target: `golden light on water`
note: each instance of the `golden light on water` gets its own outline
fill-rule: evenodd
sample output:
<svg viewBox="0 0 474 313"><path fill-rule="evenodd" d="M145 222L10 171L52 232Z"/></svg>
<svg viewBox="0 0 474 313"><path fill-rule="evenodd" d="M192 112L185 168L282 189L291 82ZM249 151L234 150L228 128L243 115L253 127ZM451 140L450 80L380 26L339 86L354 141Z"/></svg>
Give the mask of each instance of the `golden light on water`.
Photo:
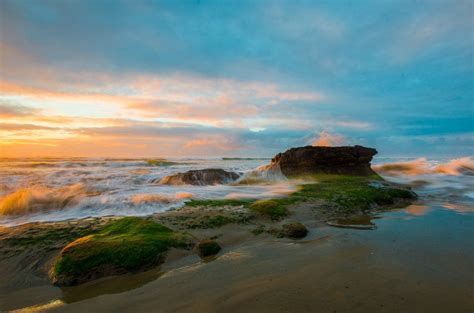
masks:
<svg viewBox="0 0 474 313"><path fill-rule="evenodd" d="M11 313L32 313L43 312L47 311L51 309L57 308L62 306L66 304L61 300L57 299L49 302L45 304L41 304L23 308L15 310L9 311Z"/></svg>

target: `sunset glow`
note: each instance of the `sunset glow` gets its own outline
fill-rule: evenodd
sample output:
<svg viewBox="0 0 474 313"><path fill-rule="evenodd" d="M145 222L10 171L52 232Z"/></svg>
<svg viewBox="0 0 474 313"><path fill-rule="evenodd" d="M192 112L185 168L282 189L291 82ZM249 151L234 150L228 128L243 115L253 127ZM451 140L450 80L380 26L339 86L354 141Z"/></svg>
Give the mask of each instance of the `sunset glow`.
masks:
<svg viewBox="0 0 474 313"><path fill-rule="evenodd" d="M250 155L268 156L292 146L311 144L363 144L377 146L382 154L458 155L473 145L473 110L472 47L473 25L468 13L473 3L458 1L445 10L435 3L426 8L411 2L399 5L400 9L408 5L412 14L399 14L394 8L373 6L368 15L331 3L293 7L286 3L279 5L263 2L253 7L244 2L239 11L229 11L225 5L216 3L174 5L163 3L147 3L148 9L125 2L109 11L107 1L75 3L75 8L58 2L2 1L0 13L0 148L2 157L61 156L98 156L109 157ZM388 23L375 19L377 15L393 16ZM229 22L217 26L211 21L223 17ZM351 12L360 18L347 18Z"/></svg>

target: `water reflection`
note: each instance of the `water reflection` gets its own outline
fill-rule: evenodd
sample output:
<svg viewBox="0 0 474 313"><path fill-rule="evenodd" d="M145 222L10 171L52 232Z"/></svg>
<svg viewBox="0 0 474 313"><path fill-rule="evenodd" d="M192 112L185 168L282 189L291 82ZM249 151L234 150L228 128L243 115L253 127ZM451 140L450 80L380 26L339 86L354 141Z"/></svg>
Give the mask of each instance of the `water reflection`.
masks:
<svg viewBox="0 0 474 313"><path fill-rule="evenodd" d="M447 209L455 211L458 213L474 213L474 205L465 204L455 203L443 203L442 206Z"/></svg>
<svg viewBox="0 0 474 313"><path fill-rule="evenodd" d="M65 287L61 288L63 295L62 300L66 303L72 303L107 294L114 294L128 291L139 288L155 280L164 274L159 268L150 271L113 277L87 283L72 287Z"/></svg>
<svg viewBox="0 0 474 313"><path fill-rule="evenodd" d="M409 215L421 216L426 214L430 211L430 207L429 207L426 205L416 204L414 204L409 206L405 209L406 213L411 214Z"/></svg>
<svg viewBox="0 0 474 313"><path fill-rule="evenodd" d="M356 215L358 216L353 216L346 218L340 218L333 220L327 222L327 224L334 227L345 228L359 229L368 230L376 229L378 227L372 221L372 220L380 218L379 216L369 215Z"/></svg>

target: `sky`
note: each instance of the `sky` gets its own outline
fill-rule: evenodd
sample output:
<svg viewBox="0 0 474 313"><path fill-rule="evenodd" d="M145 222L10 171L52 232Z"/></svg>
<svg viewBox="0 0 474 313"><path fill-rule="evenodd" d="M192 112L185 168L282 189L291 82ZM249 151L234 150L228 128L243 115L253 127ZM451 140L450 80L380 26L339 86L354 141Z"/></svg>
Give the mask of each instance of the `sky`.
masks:
<svg viewBox="0 0 474 313"><path fill-rule="evenodd" d="M307 145L363 145L377 148L381 156L457 157L474 155L474 2L469 0L435 1L397 0L353 1L210 1L0 0L0 157L197 157L242 156L270 157L291 147Z"/></svg>

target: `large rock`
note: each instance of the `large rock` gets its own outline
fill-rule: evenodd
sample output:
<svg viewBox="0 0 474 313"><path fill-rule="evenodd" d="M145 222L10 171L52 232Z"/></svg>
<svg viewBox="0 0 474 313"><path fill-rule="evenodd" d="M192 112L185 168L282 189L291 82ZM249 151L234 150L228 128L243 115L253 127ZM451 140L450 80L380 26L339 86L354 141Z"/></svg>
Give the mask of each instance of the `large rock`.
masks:
<svg viewBox="0 0 474 313"><path fill-rule="evenodd" d="M341 174L363 176L368 176L376 173L370 167L371 158L378 153L376 149L355 145L357 146L325 147L319 147L309 146L294 148L288 150L275 156L272 160L272 166L279 167L282 173L287 177L292 176L318 173L331 174Z"/></svg>
<svg viewBox="0 0 474 313"><path fill-rule="evenodd" d="M180 173L173 175L167 176L163 178L159 181L160 184L173 185L212 185L229 183L234 181L238 179L239 175L234 172L229 172L222 169L204 169L200 170L191 170L184 173Z"/></svg>
<svg viewBox="0 0 474 313"><path fill-rule="evenodd" d="M190 235L174 231L162 225L149 220L136 217L126 217L111 222L93 234L77 239L64 247L54 263L50 273L53 284L61 286L70 286L79 284L104 277L147 270L162 263L165 259L166 252L171 248L189 249L194 246L194 240Z"/></svg>

